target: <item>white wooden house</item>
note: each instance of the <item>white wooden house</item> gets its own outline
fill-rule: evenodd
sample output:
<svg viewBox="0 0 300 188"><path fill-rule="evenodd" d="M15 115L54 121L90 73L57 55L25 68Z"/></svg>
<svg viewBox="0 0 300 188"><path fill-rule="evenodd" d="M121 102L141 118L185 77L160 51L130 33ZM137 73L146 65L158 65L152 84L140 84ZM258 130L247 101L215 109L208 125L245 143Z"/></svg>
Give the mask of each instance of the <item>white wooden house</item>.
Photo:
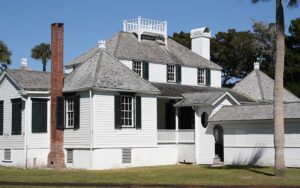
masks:
<svg viewBox="0 0 300 188"><path fill-rule="evenodd" d="M26 69L18 70L5 69L1 74L0 81L0 165L25 167L62 166L69 168L100 169L174 164L181 162L199 164L212 164L217 163L270 165L274 162L270 159L273 155L271 118L270 113L261 115L271 108L272 80L257 69L232 89L221 88L221 67L210 61L210 31L207 27L191 30L192 50L186 48L167 37L167 23L138 17L132 20L124 21L123 25L124 29L105 41L101 41L94 47L66 64L63 82L62 92L52 91L57 78L54 73L62 69L62 57L62 43L54 43L58 40L63 41L63 24L52 24L61 30L52 32L52 73L32 71ZM286 91L285 100L289 102L286 106L287 147L286 152L292 156L286 158L288 166L300 166L299 150L300 146L300 105L298 97ZM63 154L56 154L61 150ZM250 160L251 156L257 160ZM63 160L59 164L56 160ZM53 154L58 157L53 159Z"/></svg>

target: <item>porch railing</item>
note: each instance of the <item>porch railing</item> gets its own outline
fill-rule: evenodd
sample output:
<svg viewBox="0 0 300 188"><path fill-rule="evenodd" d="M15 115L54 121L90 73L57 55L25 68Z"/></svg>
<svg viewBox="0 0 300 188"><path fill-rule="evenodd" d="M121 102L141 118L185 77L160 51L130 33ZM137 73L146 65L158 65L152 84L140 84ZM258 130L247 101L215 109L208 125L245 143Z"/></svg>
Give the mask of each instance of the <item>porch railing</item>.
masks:
<svg viewBox="0 0 300 188"><path fill-rule="evenodd" d="M194 129L175 130L162 129L158 129L158 143L194 143L195 141L195 133Z"/></svg>

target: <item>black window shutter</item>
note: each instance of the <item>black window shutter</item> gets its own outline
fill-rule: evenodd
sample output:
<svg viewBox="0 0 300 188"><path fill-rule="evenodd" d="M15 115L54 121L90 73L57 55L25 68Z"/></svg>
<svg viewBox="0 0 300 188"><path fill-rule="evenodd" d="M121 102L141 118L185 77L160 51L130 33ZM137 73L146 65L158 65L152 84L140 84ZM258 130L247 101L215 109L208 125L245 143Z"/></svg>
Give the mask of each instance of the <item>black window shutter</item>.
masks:
<svg viewBox="0 0 300 188"><path fill-rule="evenodd" d="M115 129L121 129L121 97L120 95L116 95L114 99L115 113Z"/></svg>
<svg viewBox="0 0 300 188"><path fill-rule="evenodd" d="M176 67L176 81L177 83L181 83L181 67L182 66L178 65Z"/></svg>
<svg viewBox="0 0 300 188"><path fill-rule="evenodd" d="M80 125L80 95L75 95L74 98L74 129L79 129Z"/></svg>
<svg viewBox="0 0 300 188"><path fill-rule="evenodd" d="M0 135L3 135L3 101L0 101Z"/></svg>
<svg viewBox="0 0 300 188"><path fill-rule="evenodd" d="M143 78L146 80L150 79L149 78L149 63L147 62L143 62Z"/></svg>
<svg viewBox="0 0 300 188"><path fill-rule="evenodd" d="M136 129L141 129L142 123L141 114L142 116L141 111L141 98L140 96L136 96Z"/></svg>
<svg viewBox="0 0 300 188"><path fill-rule="evenodd" d="M47 100L43 99L32 99L32 133L40 133L47 132Z"/></svg>
<svg viewBox="0 0 300 188"><path fill-rule="evenodd" d="M56 107L57 119L57 123L56 121L57 124L57 129L63 130L64 128L64 98L62 96L58 96L57 99L56 104L57 102Z"/></svg>
<svg viewBox="0 0 300 188"><path fill-rule="evenodd" d="M205 73L206 71L206 85L209 86L211 85L211 70L210 69L206 69Z"/></svg>
<svg viewBox="0 0 300 188"><path fill-rule="evenodd" d="M10 100L12 101L12 135L21 135L21 131L22 127L21 126L21 116L22 100L20 99L14 99Z"/></svg>

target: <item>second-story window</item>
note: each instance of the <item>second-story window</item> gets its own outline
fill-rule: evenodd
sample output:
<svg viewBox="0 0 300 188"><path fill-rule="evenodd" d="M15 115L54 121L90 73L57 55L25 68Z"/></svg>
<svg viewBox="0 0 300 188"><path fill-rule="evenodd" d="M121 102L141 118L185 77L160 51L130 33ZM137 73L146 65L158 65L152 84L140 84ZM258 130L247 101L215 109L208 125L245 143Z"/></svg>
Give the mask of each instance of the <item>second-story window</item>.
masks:
<svg viewBox="0 0 300 188"><path fill-rule="evenodd" d="M174 65L167 65L167 81L170 82L176 82L176 66Z"/></svg>
<svg viewBox="0 0 300 188"><path fill-rule="evenodd" d="M198 84L200 85L204 85L205 83L205 69L199 68L198 69Z"/></svg>
<svg viewBox="0 0 300 188"><path fill-rule="evenodd" d="M143 75L142 76L143 72L142 67L142 62L138 61L133 61L133 71L137 73L138 75L142 77Z"/></svg>
<svg viewBox="0 0 300 188"><path fill-rule="evenodd" d="M66 97L66 128L74 128L74 98L73 96L70 96Z"/></svg>

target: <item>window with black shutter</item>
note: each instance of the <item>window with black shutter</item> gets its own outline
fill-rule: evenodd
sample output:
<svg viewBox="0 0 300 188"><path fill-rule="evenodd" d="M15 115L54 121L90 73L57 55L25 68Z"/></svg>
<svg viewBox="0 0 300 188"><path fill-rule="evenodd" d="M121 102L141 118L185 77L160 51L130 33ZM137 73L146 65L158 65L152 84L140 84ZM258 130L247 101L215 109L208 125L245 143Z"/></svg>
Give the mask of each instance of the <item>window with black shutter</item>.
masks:
<svg viewBox="0 0 300 188"><path fill-rule="evenodd" d="M209 86L211 85L211 70L210 69L206 69L205 73L206 71L206 85Z"/></svg>
<svg viewBox="0 0 300 188"><path fill-rule="evenodd" d="M32 99L32 133L46 133L47 131L47 101L49 100L45 99Z"/></svg>
<svg viewBox="0 0 300 188"><path fill-rule="evenodd" d="M134 94L130 93L127 94L117 95L115 97L115 129L128 128L132 128L141 129L142 125L141 114L141 97L139 96L134 96Z"/></svg>
<svg viewBox="0 0 300 188"><path fill-rule="evenodd" d="M176 67L176 81L177 83L181 83L181 67L182 66L178 65Z"/></svg>
<svg viewBox="0 0 300 188"><path fill-rule="evenodd" d="M0 135L3 135L3 110L4 104L3 106L4 102L2 101L0 101Z"/></svg>
<svg viewBox="0 0 300 188"><path fill-rule="evenodd" d="M18 99L11 99L12 107L12 135L21 135L21 117L22 105L22 101L19 97Z"/></svg>
<svg viewBox="0 0 300 188"><path fill-rule="evenodd" d="M79 129L80 125L80 95L71 95L65 97L65 128L70 128Z"/></svg>
<svg viewBox="0 0 300 188"><path fill-rule="evenodd" d="M143 62L143 77L145 80L149 80L149 63L147 62Z"/></svg>

